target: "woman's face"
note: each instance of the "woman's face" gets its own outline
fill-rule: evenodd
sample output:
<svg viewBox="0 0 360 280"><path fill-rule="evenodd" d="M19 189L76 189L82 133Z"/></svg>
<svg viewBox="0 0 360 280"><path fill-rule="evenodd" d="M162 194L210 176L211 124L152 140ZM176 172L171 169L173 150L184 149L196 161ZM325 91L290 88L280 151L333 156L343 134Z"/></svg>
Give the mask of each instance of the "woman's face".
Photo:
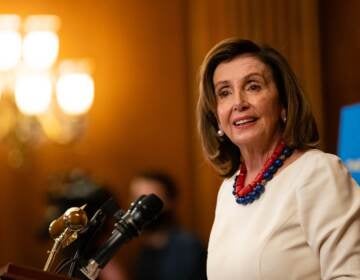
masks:
<svg viewBox="0 0 360 280"><path fill-rule="evenodd" d="M265 64L255 57L248 55L241 55L230 61L224 62L218 65L214 72L213 81L217 103L217 113L219 126L233 143L240 148L253 145L254 147L270 145L274 141L276 141L276 134L279 133L280 116L282 111L276 86L270 70Z"/></svg>

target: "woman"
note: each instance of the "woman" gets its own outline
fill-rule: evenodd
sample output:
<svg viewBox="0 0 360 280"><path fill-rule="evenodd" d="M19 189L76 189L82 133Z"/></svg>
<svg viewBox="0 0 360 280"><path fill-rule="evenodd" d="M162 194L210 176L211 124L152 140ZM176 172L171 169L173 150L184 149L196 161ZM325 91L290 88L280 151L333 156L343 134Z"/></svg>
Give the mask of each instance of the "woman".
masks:
<svg viewBox="0 0 360 280"><path fill-rule="evenodd" d="M315 121L308 104L294 74L283 57L272 48L260 46L248 40L228 39L215 46L207 55L202 65L198 106L199 130L205 154L220 175L226 177L218 193L215 217L209 241L207 267L208 279L344 279L360 279L360 189L338 158L316 149L319 138Z"/></svg>

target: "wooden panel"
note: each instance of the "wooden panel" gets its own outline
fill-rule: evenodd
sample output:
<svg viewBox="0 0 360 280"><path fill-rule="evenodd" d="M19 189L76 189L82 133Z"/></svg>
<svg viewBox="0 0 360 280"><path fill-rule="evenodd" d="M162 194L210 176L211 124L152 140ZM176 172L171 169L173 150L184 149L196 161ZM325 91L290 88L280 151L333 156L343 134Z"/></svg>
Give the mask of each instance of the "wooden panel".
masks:
<svg viewBox="0 0 360 280"><path fill-rule="evenodd" d="M88 125L85 135L76 143L65 147L47 144L30 151L22 170L12 170L6 167L6 147L2 147L0 156L2 168L0 172L1 188L1 203L5 211L1 211L0 263L13 262L41 267L46 259L45 249L34 237L34 233L40 224L44 207L44 193L50 175L56 172L78 167L88 170L97 178L106 182L124 202L124 207L128 207L127 192L127 185L131 177L140 170L151 168L164 169L173 175L181 188L181 196L179 206L179 214L181 222L189 227L192 221L189 191L192 187L189 168L190 152L187 145L189 137L186 97L186 64L184 46L184 1L125 1L111 0L107 1L83 0L76 1L30 0L26 1L14 0L1 2L0 13L19 13L24 16L29 14L50 13L60 15L62 22L60 48L60 58L87 57L93 58L95 65L95 74L96 93L94 106L89 114Z"/></svg>
<svg viewBox="0 0 360 280"><path fill-rule="evenodd" d="M359 91L360 83L358 67L358 63L360 60L360 30L358 27L360 23L360 2L356 0L345 1L340 3L339 1L332 0L328 1L320 1L322 54L323 94L326 119L325 125L326 137L326 146L328 151L336 153L337 147L339 120L339 111L342 106L358 102L360 102L360 95Z"/></svg>

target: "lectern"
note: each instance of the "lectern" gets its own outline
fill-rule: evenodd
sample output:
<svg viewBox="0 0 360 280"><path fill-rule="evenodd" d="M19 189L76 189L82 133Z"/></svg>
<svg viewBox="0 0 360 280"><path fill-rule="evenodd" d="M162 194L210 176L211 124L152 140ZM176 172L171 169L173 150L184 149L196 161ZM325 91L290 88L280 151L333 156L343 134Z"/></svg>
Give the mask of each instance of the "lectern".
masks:
<svg viewBox="0 0 360 280"><path fill-rule="evenodd" d="M15 265L10 263L0 269L0 279L3 280L78 280L74 278L69 278L62 275L52 273L43 271L42 270L28 267Z"/></svg>

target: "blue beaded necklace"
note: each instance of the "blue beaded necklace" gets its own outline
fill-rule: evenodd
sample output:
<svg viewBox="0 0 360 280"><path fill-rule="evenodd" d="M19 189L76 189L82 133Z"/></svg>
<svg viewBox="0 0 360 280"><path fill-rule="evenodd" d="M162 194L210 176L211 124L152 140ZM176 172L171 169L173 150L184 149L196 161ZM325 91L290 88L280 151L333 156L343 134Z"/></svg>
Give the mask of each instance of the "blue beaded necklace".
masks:
<svg viewBox="0 0 360 280"><path fill-rule="evenodd" d="M271 157L267 160L259 174L256 177L253 182L244 187L244 184L247 172L245 164L241 164L240 173L235 178L233 189L233 194L237 203L239 204L246 205L251 203L258 199L265 190L265 186L267 182L271 180L273 176L282 165L285 160L293 154L293 149L289 147L281 140L275 149Z"/></svg>

